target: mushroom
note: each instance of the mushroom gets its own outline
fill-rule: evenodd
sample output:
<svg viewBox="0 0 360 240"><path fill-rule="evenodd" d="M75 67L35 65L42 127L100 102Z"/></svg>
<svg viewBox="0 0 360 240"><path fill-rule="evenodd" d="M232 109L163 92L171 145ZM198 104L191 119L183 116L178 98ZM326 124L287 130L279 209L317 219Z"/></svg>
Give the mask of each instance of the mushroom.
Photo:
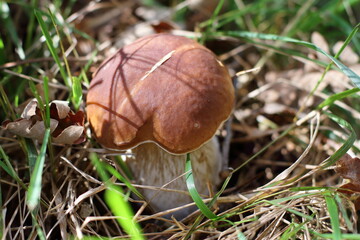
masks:
<svg viewBox="0 0 360 240"><path fill-rule="evenodd" d="M167 34L153 34L139 39L131 44L124 47L102 63L93 76L87 96L87 118L98 142L104 147L111 149L124 150L131 150L134 156L127 160L137 183L155 187L163 187L177 191L167 191L163 189L145 188L140 190L154 210L161 211L177 207L192 202L191 197L186 192L186 185L184 177L186 153L191 153L191 158L195 181L195 185L200 194L209 195L209 191L213 190L220 181L219 173L221 169L221 158L218 144L214 136L218 128L228 117L232 111L234 100L234 91L231 79L226 68L211 51L193 40L184 37ZM180 218L188 215L192 208L185 208L173 213L175 217Z"/></svg>

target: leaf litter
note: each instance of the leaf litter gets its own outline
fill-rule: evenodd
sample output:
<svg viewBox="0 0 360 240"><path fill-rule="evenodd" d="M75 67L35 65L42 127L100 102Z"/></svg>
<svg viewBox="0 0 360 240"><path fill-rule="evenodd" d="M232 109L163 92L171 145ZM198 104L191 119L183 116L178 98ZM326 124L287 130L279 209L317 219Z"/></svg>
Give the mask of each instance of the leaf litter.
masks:
<svg viewBox="0 0 360 240"><path fill-rule="evenodd" d="M312 99L305 101L323 73L323 68L312 62L301 59L301 63L290 61L289 65L279 69L269 60L259 72L251 72L235 78L238 97L230 130L232 134L229 145L229 169L236 169L271 142L277 140L232 176L230 183L217 203L217 214L224 217L224 221L214 222L204 219L193 234L193 239L238 239L242 233L248 239L279 239L289 229L295 229L298 224L305 224L295 235L301 239L313 239L315 233L331 233L331 226L323 193L328 188L340 188L339 193L350 212L354 226L357 220L355 210L359 209L357 170L358 159L345 156L339 160L335 169L319 169L320 165L341 146L340 138L345 139L346 135L323 115L310 117L311 110L327 96L324 92L340 92L353 87L350 82L342 73L334 69L329 71L317 89ZM57 144L54 150L58 173L52 175L48 161L44 168L42 200L47 203L41 207L39 218L48 239L67 238L71 235L79 237L89 235L96 236L125 237L102 198L104 187L88 158L89 152L96 152L100 146L85 137L90 136L82 110L74 113L64 101L66 94L55 93L52 99L60 99L51 102L51 124L52 142ZM190 29L175 23L171 19L172 9L143 6L132 1L114 2L90 2L84 5L76 4L77 9L65 20L71 24L91 37L78 36L74 58L79 54L82 60L74 61L72 70L76 76L84 65L84 59L95 61L89 69L89 76L103 60L119 48L143 35L156 32L174 32L194 37L199 35ZM44 133L43 119L36 101L31 100L17 120L4 122L1 130L1 144L11 158L18 173L27 182L28 167L22 159L27 158L19 150L19 146L8 143L15 141L14 134L40 141ZM182 239L191 229L199 212L182 221L161 218L168 213L152 213L150 209L146 209L146 203L126 193L129 201L137 212L136 217L148 239ZM25 190L8 178L2 178L2 190L5 199L2 207L7 210L5 233L11 238L26 239L32 232L31 218L24 204ZM261 53L252 44L226 39L217 39L207 42L209 48L223 53L223 61L233 74L250 69L261 59ZM359 74L359 56L348 47L340 57L341 61ZM337 43L331 49L322 34L314 32L310 40L330 54L336 53L342 43ZM192 26L200 19L208 19L212 9L201 12L202 7L195 5L185 25ZM290 130L288 136L277 138L294 123L298 109L305 105L306 111L298 118L307 120ZM102 151L101 160L109 163L122 172L113 152ZM315 52L307 51L307 57L327 63L328 59ZM341 215L340 224L344 233L351 233L351 228L346 225L346 216ZM230 136L228 128L219 129L218 136L224 142ZM38 72L54 71L49 75L56 74L55 66L48 71L46 62L37 67ZM352 106L345 101L346 109L357 112ZM90 57L95 49L99 51L96 58ZM237 46L243 46L240 51L233 51ZM124 183L113 180L117 184L126 187ZM348 188L352 193L340 191ZM54 78L51 84L59 84ZM100 45L95 44L92 38L96 39ZM203 199L206 203L212 199ZM335 135L335 140L329 132Z"/></svg>
<svg viewBox="0 0 360 240"><path fill-rule="evenodd" d="M66 101L55 100L50 103L50 131L53 143L64 144L79 144L85 141L84 128L84 113L80 111L73 113L68 105ZM12 133L20 136L33 139L41 142L45 133L45 124L36 99L32 99L25 107L20 118L13 121L7 120L2 123L2 127Z"/></svg>

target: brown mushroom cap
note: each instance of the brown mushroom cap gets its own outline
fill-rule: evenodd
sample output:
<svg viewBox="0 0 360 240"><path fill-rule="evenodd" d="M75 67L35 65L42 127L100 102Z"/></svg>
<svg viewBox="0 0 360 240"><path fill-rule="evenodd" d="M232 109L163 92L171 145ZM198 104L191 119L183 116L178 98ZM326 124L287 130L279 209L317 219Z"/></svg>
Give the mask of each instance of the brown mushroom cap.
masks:
<svg viewBox="0 0 360 240"><path fill-rule="evenodd" d="M91 82L87 97L87 116L94 133L99 143L108 148L124 150L134 147L144 142L152 141L171 153L178 154L190 152L198 148L212 137L222 122L227 119L232 110L234 99L234 89L227 70L211 51L192 40L187 38L168 34L156 34L139 39L133 43L121 49L101 65L95 74Z"/></svg>

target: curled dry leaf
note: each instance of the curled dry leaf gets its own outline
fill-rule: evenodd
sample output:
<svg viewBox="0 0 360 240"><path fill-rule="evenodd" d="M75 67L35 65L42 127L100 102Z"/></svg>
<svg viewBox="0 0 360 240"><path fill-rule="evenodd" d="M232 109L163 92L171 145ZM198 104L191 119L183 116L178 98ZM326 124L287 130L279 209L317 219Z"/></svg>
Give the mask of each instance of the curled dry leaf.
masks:
<svg viewBox="0 0 360 240"><path fill-rule="evenodd" d="M343 189L348 189L352 192L360 192L360 159L356 157L352 158L349 154L345 154L342 158L337 161L335 171L342 177L349 180L350 182L345 184L340 187ZM350 192L344 191L341 192L349 193Z"/></svg>
<svg viewBox="0 0 360 240"><path fill-rule="evenodd" d="M350 181L340 186L339 192L341 192L345 194L351 195L351 198L354 204L355 209L358 211L360 210L360 195L359 197L360 189L360 159L356 157L352 158L349 154L345 154L342 158L337 161L335 171L342 177L349 180Z"/></svg>
<svg viewBox="0 0 360 240"><path fill-rule="evenodd" d="M72 112L66 101L59 101L57 100L50 103L50 130L52 138L52 142L63 144L78 144L85 141L84 128L84 114L81 110L76 113ZM42 141L45 131L44 121L43 121L38 103L36 99L33 99L27 104L22 113L20 118L14 121L5 121L2 125L3 128L14 134L24 137Z"/></svg>

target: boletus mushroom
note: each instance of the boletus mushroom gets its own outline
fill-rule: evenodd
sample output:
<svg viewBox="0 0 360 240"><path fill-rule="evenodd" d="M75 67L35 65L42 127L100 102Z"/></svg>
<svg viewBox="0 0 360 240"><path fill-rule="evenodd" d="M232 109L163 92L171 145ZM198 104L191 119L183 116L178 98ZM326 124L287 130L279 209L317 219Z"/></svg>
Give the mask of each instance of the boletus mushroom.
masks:
<svg viewBox="0 0 360 240"><path fill-rule="evenodd" d="M190 152L196 187L200 194L208 195L210 189L215 187L220 181L221 161L218 144L214 136L218 128L229 116L232 110L234 101L234 91L231 79L226 68L211 51L193 40L184 37L167 34L155 34L138 39L133 43L124 47L102 63L93 76L87 96L87 118L98 142L104 147L111 149L124 150L131 149L133 156L127 160L137 183L148 186L161 187L166 185L165 189L173 189L177 191L156 190L147 188L140 190L153 209L160 211L178 207L191 202L191 198L186 192L187 188L184 177L186 154ZM175 217L184 217L192 209L188 208L174 213Z"/></svg>

